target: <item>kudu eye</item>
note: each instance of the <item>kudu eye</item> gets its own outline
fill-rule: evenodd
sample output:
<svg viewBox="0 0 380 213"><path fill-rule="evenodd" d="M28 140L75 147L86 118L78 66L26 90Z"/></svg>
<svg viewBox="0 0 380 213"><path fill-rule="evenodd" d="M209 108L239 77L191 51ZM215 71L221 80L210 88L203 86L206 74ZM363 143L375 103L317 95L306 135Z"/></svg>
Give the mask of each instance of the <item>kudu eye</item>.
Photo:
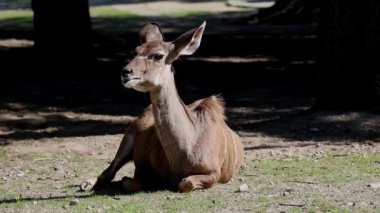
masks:
<svg viewBox="0 0 380 213"><path fill-rule="evenodd" d="M153 60L158 62L159 61L163 58L164 55L160 54L151 54L153 55L149 55L148 58L149 59L153 59Z"/></svg>

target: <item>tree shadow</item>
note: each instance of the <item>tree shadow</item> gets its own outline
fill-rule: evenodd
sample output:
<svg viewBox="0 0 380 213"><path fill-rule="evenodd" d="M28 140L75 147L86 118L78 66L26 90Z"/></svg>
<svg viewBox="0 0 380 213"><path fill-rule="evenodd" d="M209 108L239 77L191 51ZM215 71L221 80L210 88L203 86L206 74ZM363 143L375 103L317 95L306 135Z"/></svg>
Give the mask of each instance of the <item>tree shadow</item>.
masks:
<svg viewBox="0 0 380 213"><path fill-rule="evenodd" d="M62 115L66 112L116 116L128 115L137 117L149 103L149 96L122 88L120 81L120 70L127 62L130 57L128 53L138 44L137 32L146 23L153 20L162 24L167 40L171 40L205 20L208 24L200 49L194 56L182 58L174 64L179 92L185 103L190 103L196 99L215 94L221 94L226 99L228 123L235 129L250 134L260 133L283 138L287 140L313 141L335 140L339 141L354 140L362 141L369 140L378 140L377 124L368 112L317 112L309 114L300 113L310 108L318 92L319 75L316 71L316 63L318 52L318 43L316 37L316 25L290 25L278 26L268 25L252 26L227 17L240 14L228 12L219 14L182 17L142 17L130 19L97 17L92 19L94 28L93 38L95 62L88 68L74 67L70 70L54 69L52 76L59 76L53 80L47 80L45 75L36 71L35 53L31 47L0 50L3 71L13 77L0 80L0 129L10 130L8 134L1 134L0 139L7 141L26 139L39 139L49 137L65 137L123 133L129 121L118 121L68 118ZM31 31L17 31L0 28L2 38L32 38ZM12 120L1 117L8 114L21 116L29 113L52 113L44 118L43 122L25 118ZM62 72L71 73L73 78L66 79ZM345 115L353 119L341 120ZM364 124L369 121L369 127Z"/></svg>
<svg viewBox="0 0 380 213"><path fill-rule="evenodd" d="M82 120L70 119L64 116L56 115L52 116L45 116L42 120L36 119L24 119L9 121L0 121L0 126L7 128L11 133L4 135L0 135L0 144L7 144L7 141L14 141L26 139L32 139L36 140L44 138L55 137L73 137L94 135L117 134L123 134L129 125L130 120L117 122L113 122L90 120Z"/></svg>
<svg viewBox="0 0 380 213"><path fill-rule="evenodd" d="M128 193L123 192L122 188L121 183L120 181L114 181L110 183L109 183L106 188L96 191L83 192L78 190L75 194L67 195L54 195L52 196L50 195L46 197L41 196L27 197L13 198L9 199L5 198L6 199L0 199L0 204L7 204L21 202L45 201L48 200L61 200L70 198L74 199L75 198L83 199L81 198L88 198L99 195L117 196L120 195L128 195ZM77 185L69 185L65 187L68 188L78 187Z"/></svg>
<svg viewBox="0 0 380 213"><path fill-rule="evenodd" d="M247 136L259 133L265 135L282 138L285 141L316 142L343 143L358 142L366 143L371 142L380 142L380 125L378 122L380 118L380 115L370 111L326 111L310 112L306 111L306 112L297 113L278 117L274 119L270 119L266 121L248 124L244 124L240 125L240 128L247 132Z"/></svg>

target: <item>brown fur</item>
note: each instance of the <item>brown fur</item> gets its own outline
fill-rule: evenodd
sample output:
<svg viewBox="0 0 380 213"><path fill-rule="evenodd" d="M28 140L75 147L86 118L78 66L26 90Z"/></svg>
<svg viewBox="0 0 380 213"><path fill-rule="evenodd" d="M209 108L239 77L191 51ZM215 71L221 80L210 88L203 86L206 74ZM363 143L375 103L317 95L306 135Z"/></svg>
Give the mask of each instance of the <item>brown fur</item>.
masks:
<svg viewBox="0 0 380 213"><path fill-rule="evenodd" d="M224 103L222 99L214 96L196 101L189 105L185 105L178 95L174 81L174 76L170 62L174 60L181 54L192 54L199 47L205 24L205 22L199 27L187 32L171 43L162 41L161 31L157 25L151 24L144 27L140 34L144 43L136 49L138 55L125 67L128 73L122 76L123 83L128 87L145 92L149 92L152 104L145 109L144 113L133 122L125 134L115 157L109 167L98 177L94 188L100 187L113 179L116 173L126 162L133 160L136 168L133 179L125 178L123 182L124 189L129 192L158 188L172 188L186 193L195 189L210 188L215 184L228 182L239 169L243 161L243 148L239 136L229 128L225 122Z"/></svg>
<svg viewBox="0 0 380 213"><path fill-rule="evenodd" d="M192 160L188 168L178 168L179 171L171 171L166 158L161 144L154 128L154 117L152 111L152 106L147 107L142 116L141 116L134 121L130 128L134 128L136 132L136 136L133 154L133 159L136 166L135 178L137 176L146 187L142 189L148 189L154 187L169 187L176 188L179 181L193 173L200 174L211 171L216 174L216 182L227 182L239 169L243 160L243 149L239 137L225 124L223 101L214 96L196 101L188 106L189 110L197 115L198 129L200 135L207 138L214 134L217 139L213 147L205 147L210 145L208 140L200 140L195 151L202 152L208 151L205 155L199 156L201 162ZM226 140L227 149L233 152L227 152L224 156L224 140ZM209 128L212 126L219 126L224 129L216 128ZM214 182L206 187L212 187ZM236 153L233 151L236 144ZM220 168L209 168L215 166ZM183 161L181 158L177 161ZM235 166L235 160L237 161ZM150 178L155 177L155 179Z"/></svg>

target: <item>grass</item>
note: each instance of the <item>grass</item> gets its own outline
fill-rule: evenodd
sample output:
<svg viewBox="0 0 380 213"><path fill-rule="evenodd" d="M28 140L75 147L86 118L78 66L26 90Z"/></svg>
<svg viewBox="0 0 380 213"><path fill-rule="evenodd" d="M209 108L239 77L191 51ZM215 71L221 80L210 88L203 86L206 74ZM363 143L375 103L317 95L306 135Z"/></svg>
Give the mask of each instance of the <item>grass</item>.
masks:
<svg viewBox="0 0 380 213"><path fill-rule="evenodd" d="M90 7L90 15L92 19L93 28L96 30L106 30L113 29L114 31L125 30L124 23L124 19L132 19L144 17L130 10L115 7L113 6L96 6L94 7ZM30 10L5 10L0 12L0 26L3 30L18 31L29 31L33 29L33 12ZM175 10L171 11L157 11L157 15L177 17L190 16L200 16L211 15L213 14L207 11L189 10Z"/></svg>
<svg viewBox="0 0 380 213"><path fill-rule="evenodd" d="M301 159L297 158L291 159L286 159L274 161L265 161L253 162L248 165L249 169L242 172L245 173L250 172L255 170L270 179L278 179L289 182L308 182L312 181L320 183L333 184L339 184L343 182L353 181L363 179L374 176L380 177L380 170L372 164L380 161L380 155L372 155L364 157L359 155L355 155L340 157L336 157L329 155L321 158L311 158Z"/></svg>
<svg viewBox="0 0 380 213"><path fill-rule="evenodd" d="M92 18L98 17L105 18L137 18L141 17L141 16L131 11L116 8L112 6L98 6L94 7L90 7L90 14ZM4 10L0 12L0 21L8 20L9 21L20 21L31 22L33 19L33 12L30 10ZM172 11L163 11L161 15L168 16L195 16L212 15L212 13L207 11L191 10L174 10Z"/></svg>
<svg viewBox="0 0 380 213"><path fill-rule="evenodd" d="M376 212L378 207L374 206L364 207L352 207L345 205L350 201L357 203L364 202L377 202L377 195L368 187L353 189L346 187L357 183L364 184L370 181L379 180L380 174L378 166L380 155L376 154L366 156L352 155L338 157L330 155L316 158L295 158L279 160L267 160L247 162L233 182L218 185L212 189L183 194L169 191L143 192L131 195L119 194L94 194L86 192L77 192L76 184L85 177L97 175L108 163L90 156L84 156L72 153L68 155L59 155L40 153L31 153L24 155L6 152L0 148L1 160L7 162L5 171L12 171L12 167L26 172L24 177L14 179L10 178L5 184L0 184L1 199L10 201L8 202L0 202L0 211L24 211L39 212L43 211L94 212L189 212L240 212L245 211L254 212L283 211L290 212L344 212L360 210L362 212ZM237 194L236 190L242 181L250 186L249 192ZM78 205L70 206L70 201L78 196L79 201ZM359 192L367 196L361 197L349 197L356 196L354 192ZM291 191L288 195L284 196L284 191ZM1 169L0 177L6 176ZM26 197L34 197L34 199L22 199ZM326 188L326 184L331 184L330 188ZM334 190L343 193L337 195ZM49 199L55 196L59 198ZM59 170L54 170L55 166Z"/></svg>
<svg viewBox="0 0 380 213"><path fill-rule="evenodd" d="M113 18L136 18L140 17L140 16L132 12L126 10L122 10L115 8L111 6L99 6L97 7L91 7L90 10L91 17Z"/></svg>
<svg viewBox="0 0 380 213"><path fill-rule="evenodd" d="M172 16L201 16L212 15L213 13L208 11L192 10L177 10L173 11L167 11L163 12L163 15Z"/></svg>
<svg viewBox="0 0 380 213"><path fill-rule="evenodd" d="M139 17L139 16L129 11L123 10L119 10L115 8L109 6L107 7L91 7L90 10L91 17L99 17L120 18L134 18ZM32 21L33 17L33 12L30 10L3 10L5 11L0 11L0 20L9 20L28 21Z"/></svg>
<svg viewBox="0 0 380 213"><path fill-rule="evenodd" d="M31 10L2 10L4 11L0 11L0 20L4 20L8 19L24 21L32 21L33 17L33 14Z"/></svg>
<svg viewBox="0 0 380 213"><path fill-rule="evenodd" d="M311 207L310 211L313 212L334 212L338 213L338 212L342 213L346 213L350 212L348 209L340 208L333 204L324 200L323 198L315 198L311 200Z"/></svg>

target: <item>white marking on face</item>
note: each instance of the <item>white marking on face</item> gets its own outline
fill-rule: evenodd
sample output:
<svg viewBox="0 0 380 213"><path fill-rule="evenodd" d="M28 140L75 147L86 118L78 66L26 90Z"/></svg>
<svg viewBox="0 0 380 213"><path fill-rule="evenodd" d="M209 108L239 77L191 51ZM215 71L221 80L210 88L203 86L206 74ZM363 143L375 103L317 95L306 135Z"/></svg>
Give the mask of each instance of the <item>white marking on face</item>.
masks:
<svg viewBox="0 0 380 213"><path fill-rule="evenodd" d="M148 58L148 56L145 56L139 55L134 58L142 60Z"/></svg>
<svg viewBox="0 0 380 213"><path fill-rule="evenodd" d="M141 79L132 79L128 81L123 85L128 88L133 88L137 86L138 84L142 82Z"/></svg>

